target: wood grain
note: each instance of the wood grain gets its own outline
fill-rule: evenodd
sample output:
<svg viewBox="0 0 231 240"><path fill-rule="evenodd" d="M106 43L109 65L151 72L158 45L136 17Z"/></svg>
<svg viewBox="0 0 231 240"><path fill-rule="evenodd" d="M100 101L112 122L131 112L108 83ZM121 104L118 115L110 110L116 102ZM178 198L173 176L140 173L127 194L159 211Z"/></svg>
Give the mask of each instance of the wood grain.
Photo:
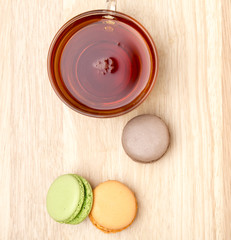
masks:
<svg viewBox="0 0 231 240"><path fill-rule="evenodd" d="M138 20L148 29L156 44L159 53L160 67L158 81L150 96L140 107L126 115L111 119L94 119L77 114L65 106L57 97L50 86L46 69L46 58L49 45L56 31L71 17L88 10L104 8L105 0L64 0L48 1L12 0L6 1L0 0L1 19L0 34L0 210L0 239L30 239L61 239L90 239L185 240L229 240L231 236L231 153L230 149L231 133L231 94L231 42L231 22L230 18L231 4L229 0L173 0L151 1L128 0L118 1L118 10L132 16ZM139 206L138 216L132 226L121 233L109 235L100 232L87 220L79 226L60 225L51 220L47 214L45 205L46 193L52 181L59 175L73 172L78 173L89 179L93 186L109 179L119 180L127 184L136 194ZM163 118L169 126L171 133L171 146L166 155L158 162L148 165L144 165L131 161L123 151L121 143L121 132L128 119L143 113L154 113Z"/></svg>

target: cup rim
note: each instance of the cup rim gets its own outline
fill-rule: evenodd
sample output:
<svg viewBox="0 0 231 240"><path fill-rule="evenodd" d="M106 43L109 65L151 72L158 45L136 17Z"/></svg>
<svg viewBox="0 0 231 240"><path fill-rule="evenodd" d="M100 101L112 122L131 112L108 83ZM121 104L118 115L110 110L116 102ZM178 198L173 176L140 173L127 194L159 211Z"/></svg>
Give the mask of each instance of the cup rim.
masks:
<svg viewBox="0 0 231 240"><path fill-rule="evenodd" d="M159 68L159 59L156 47L154 42L151 36L144 26L132 17L119 11L115 11L103 9L93 10L82 13L72 18L63 25L57 32L53 38L48 51L47 62L47 68L49 80L52 87L56 94L60 99L64 103L73 110L77 112L86 116L97 118L110 118L120 116L125 114L133 110L143 103L149 95L153 88L156 82L158 74ZM152 76L152 79L150 79L150 85L143 96L134 104L126 108L124 108L140 96L139 95L129 103L123 107L117 108L110 110L98 110L94 109L99 113L93 113L89 111L84 110L72 105L57 89L58 88L54 85L55 80L52 74L51 64L51 60L55 45L60 36L64 31L68 27L73 23L78 20L84 17L93 15L102 14L102 13L111 16L116 16L133 21L145 34L149 41L154 54L154 59L155 65L150 72L149 77ZM120 110L116 112L115 110ZM147 86L148 82L146 85Z"/></svg>

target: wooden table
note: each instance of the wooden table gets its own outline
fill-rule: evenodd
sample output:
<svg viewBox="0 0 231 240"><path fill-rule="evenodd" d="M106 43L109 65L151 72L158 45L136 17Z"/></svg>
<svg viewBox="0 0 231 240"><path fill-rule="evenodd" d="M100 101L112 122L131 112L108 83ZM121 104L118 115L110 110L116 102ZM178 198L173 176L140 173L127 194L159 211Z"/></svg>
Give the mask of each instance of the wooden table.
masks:
<svg viewBox="0 0 231 240"><path fill-rule="evenodd" d="M118 0L118 10L136 18L149 30L157 46L160 60L160 69L157 84L148 99L137 109L123 116L110 119L96 119L83 116L72 111L61 102L52 90L47 76L46 59L49 45L56 31L71 17L88 10L105 8L105 0L34 0L8 0L0 0L1 19L0 30L0 182L0 239L19 240L47 239L56 240L74 239L89 240L119 239L126 240L231 240L231 112L231 22L230 18L231 6L230 0ZM60 174L78 173L89 179L93 187L105 180L114 179L124 182L136 193L139 206L138 215L133 225L121 233L108 235L101 232L92 225L89 219L77 226L62 225L54 222L47 214L45 203L47 191L52 181ZM171 132L171 146L166 155L158 162L148 165L144 165L131 161L124 152L121 145L121 132L128 119L143 113L157 114L167 122Z"/></svg>

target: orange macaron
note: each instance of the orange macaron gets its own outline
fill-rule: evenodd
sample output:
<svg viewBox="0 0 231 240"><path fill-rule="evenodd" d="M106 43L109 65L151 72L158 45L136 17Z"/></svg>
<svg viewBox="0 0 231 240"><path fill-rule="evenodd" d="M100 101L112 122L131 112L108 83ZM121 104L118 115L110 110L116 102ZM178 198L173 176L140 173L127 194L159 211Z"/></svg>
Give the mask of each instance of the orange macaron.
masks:
<svg viewBox="0 0 231 240"><path fill-rule="evenodd" d="M93 191L93 206L91 212L89 216L91 221L97 228L106 233L114 233L119 232L125 229L130 226L133 222L136 216L137 212L137 202L136 198L134 194L127 186L122 183L118 181L113 180L109 180L98 185Z"/></svg>

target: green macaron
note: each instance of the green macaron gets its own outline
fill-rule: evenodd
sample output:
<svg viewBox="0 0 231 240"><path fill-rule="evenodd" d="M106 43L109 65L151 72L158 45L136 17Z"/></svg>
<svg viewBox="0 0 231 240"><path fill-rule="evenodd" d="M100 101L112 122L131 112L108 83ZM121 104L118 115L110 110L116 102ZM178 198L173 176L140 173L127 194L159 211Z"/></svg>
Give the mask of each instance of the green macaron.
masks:
<svg viewBox="0 0 231 240"><path fill-rule="evenodd" d="M89 214L92 208L93 200L93 194L91 186L87 180L80 176L78 176L81 180L84 186L85 194L85 198L81 209L77 216L72 220L67 223L71 224L78 224L85 220Z"/></svg>
<svg viewBox="0 0 231 240"><path fill-rule="evenodd" d="M82 180L77 175L67 174L59 177L53 182L48 191L47 196L46 202L47 210L50 216L56 221L60 223L68 223L74 219L75 219L81 210L85 197L84 186Z"/></svg>

